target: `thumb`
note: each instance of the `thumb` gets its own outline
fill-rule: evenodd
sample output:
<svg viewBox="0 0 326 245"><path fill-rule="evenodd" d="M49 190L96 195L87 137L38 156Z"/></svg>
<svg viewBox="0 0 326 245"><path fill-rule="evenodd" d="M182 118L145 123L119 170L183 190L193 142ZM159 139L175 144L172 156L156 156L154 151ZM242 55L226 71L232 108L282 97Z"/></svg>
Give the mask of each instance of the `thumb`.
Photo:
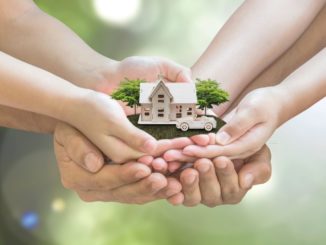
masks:
<svg viewBox="0 0 326 245"><path fill-rule="evenodd" d="M65 157L70 159L78 165L90 172L94 173L99 171L103 167L104 163L104 159L102 154L99 149L98 149L83 135L79 131L65 123L58 123L55 130L54 135L54 144L61 146L64 150Z"/></svg>
<svg viewBox="0 0 326 245"><path fill-rule="evenodd" d="M133 125L127 118L124 118L116 125L112 133L115 137L120 139L126 144L135 150L150 154L150 155L156 150L158 142L157 141L154 137L142 130Z"/></svg>
<svg viewBox="0 0 326 245"><path fill-rule="evenodd" d="M223 145L226 145L234 141L239 138L243 135L254 126L258 123L257 118L253 116L249 109L245 109L247 108L241 109L237 108L239 109L231 112L230 115L225 115L227 116L223 118L226 122L226 125L223 126L216 135L216 143Z"/></svg>
<svg viewBox="0 0 326 245"><path fill-rule="evenodd" d="M162 74L167 80L175 82L193 82L192 77L192 73L190 68L183 66L171 60L161 58L161 72L164 74Z"/></svg>

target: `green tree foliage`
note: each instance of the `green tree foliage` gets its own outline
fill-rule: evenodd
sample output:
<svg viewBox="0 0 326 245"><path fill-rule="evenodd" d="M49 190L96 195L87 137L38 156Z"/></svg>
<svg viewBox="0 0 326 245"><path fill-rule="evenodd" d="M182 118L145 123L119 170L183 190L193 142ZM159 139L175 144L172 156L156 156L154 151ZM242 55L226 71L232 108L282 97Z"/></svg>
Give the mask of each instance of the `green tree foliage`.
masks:
<svg viewBox="0 0 326 245"><path fill-rule="evenodd" d="M198 101L199 109L204 109L206 116L207 110L207 108L212 108L214 104L215 105L219 105L223 103L228 101L229 95L226 91L222 90L219 86L219 83L214 80L209 79L205 80L203 80L197 79L196 87L197 93L197 97Z"/></svg>
<svg viewBox="0 0 326 245"><path fill-rule="evenodd" d="M112 93L111 97L114 99L127 103L127 106L134 108L134 112L136 115L137 110L137 106L139 106L139 104L140 84L147 81L145 81L140 79L133 80L129 80L128 78L125 78L125 80L121 82L120 86L119 87L116 91Z"/></svg>

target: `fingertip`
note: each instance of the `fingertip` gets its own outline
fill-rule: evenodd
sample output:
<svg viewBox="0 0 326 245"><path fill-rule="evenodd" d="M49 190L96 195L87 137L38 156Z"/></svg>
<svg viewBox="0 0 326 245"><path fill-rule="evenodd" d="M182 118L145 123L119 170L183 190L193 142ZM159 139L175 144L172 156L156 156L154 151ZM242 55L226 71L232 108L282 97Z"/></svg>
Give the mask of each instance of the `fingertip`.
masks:
<svg viewBox="0 0 326 245"><path fill-rule="evenodd" d="M145 141L142 147L142 151L144 151L146 153L150 154L154 153L158 146L157 141L154 139L149 139Z"/></svg>
<svg viewBox="0 0 326 245"><path fill-rule="evenodd" d="M184 201L184 194L182 193L178 193L173 196L168 198L167 200L170 204L174 206L178 206L182 204Z"/></svg>
<svg viewBox="0 0 326 245"><path fill-rule="evenodd" d="M84 160L84 162L86 170L91 171L89 172L95 173L99 171L103 166L104 165L104 161L103 156L99 155L95 153L92 152L87 154Z"/></svg>
<svg viewBox="0 0 326 245"><path fill-rule="evenodd" d="M223 145L227 145L230 141L231 140L231 136L230 133L224 130L220 130L222 131L219 131L216 135L215 139L217 144Z"/></svg>
<svg viewBox="0 0 326 245"><path fill-rule="evenodd" d="M210 143L210 139L209 135L194 135L196 136L192 136L191 139L194 143L201 146L205 146L209 144Z"/></svg>
<svg viewBox="0 0 326 245"><path fill-rule="evenodd" d="M154 158L151 156L145 155L147 156L143 156L138 159L138 162L142 163L148 166L151 165L152 161L153 163Z"/></svg>

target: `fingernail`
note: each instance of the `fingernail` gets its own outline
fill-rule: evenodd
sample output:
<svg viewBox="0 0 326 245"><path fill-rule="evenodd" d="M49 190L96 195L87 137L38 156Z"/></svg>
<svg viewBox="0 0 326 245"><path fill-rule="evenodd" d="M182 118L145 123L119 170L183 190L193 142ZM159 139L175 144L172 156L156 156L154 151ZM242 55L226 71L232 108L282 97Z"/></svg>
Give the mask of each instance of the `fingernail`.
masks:
<svg viewBox="0 0 326 245"><path fill-rule="evenodd" d="M141 171L137 171L135 175L136 180L137 179L140 179L146 177L148 174L149 173L143 170L139 170Z"/></svg>
<svg viewBox="0 0 326 245"><path fill-rule="evenodd" d="M244 188L250 188L252 185L254 180L254 176L250 173L248 174L246 174L244 178Z"/></svg>
<svg viewBox="0 0 326 245"><path fill-rule="evenodd" d="M220 144L225 145L228 143L231 138L231 136L227 133L224 131L217 133L216 138L216 142Z"/></svg>
<svg viewBox="0 0 326 245"><path fill-rule="evenodd" d="M198 166L198 170L202 173L205 173L209 171L210 167L208 164L202 164Z"/></svg>
<svg viewBox="0 0 326 245"><path fill-rule="evenodd" d="M227 162L225 161L219 160L216 164L217 168L222 169L226 168L227 166Z"/></svg>
<svg viewBox="0 0 326 245"><path fill-rule="evenodd" d="M194 183L196 178L197 177L193 174L192 174L188 176L187 175L186 182L189 186L190 185Z"/></svg>
<svg viewBox="0 0 326 245"><path fill-rule="evenodd" d="M85 160L85 165L89 171L94 172L98 171L99 165L99 159L94 153L90 153L86 155Z"/></svg>
<svg viewBox="0 0 326 245"><path fill-rule="evenodd" d="M154 151L156 147L156 140L152 139L147 140L144 144L143 147L142 147L145 152L150 153Z"/></svg>

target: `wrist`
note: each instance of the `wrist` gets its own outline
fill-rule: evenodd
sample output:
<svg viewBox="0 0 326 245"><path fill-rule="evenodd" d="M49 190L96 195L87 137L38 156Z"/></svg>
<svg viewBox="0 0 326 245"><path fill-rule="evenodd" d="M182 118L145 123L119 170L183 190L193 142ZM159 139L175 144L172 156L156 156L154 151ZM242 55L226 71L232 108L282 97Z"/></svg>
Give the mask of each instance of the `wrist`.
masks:
<svg viewBox="0 0 326 245"><path fill-rule="evenodd" d="M96 93L96 92L90 89L81 88L79 87L75 87L75 89L71 90L71 93L63 99L60 107L57 119L73 125L76 127L75 122L79 120L79 116L81 111L85 109L85 104L88 103L87 97L88 98L89 98L91 94Z"/></svg>
<svg viewBox="0 0 326 245"><path fill-rule="evenodd" d="M282 86L282 84L280 84L273 87L270 88L272 88L274 101L278 103L277 112L277 127L281 126L284 123L289 120L292 116L293 106L292 106L294 102L294 97L292 93L285 87L287 86Z"/></svg>

